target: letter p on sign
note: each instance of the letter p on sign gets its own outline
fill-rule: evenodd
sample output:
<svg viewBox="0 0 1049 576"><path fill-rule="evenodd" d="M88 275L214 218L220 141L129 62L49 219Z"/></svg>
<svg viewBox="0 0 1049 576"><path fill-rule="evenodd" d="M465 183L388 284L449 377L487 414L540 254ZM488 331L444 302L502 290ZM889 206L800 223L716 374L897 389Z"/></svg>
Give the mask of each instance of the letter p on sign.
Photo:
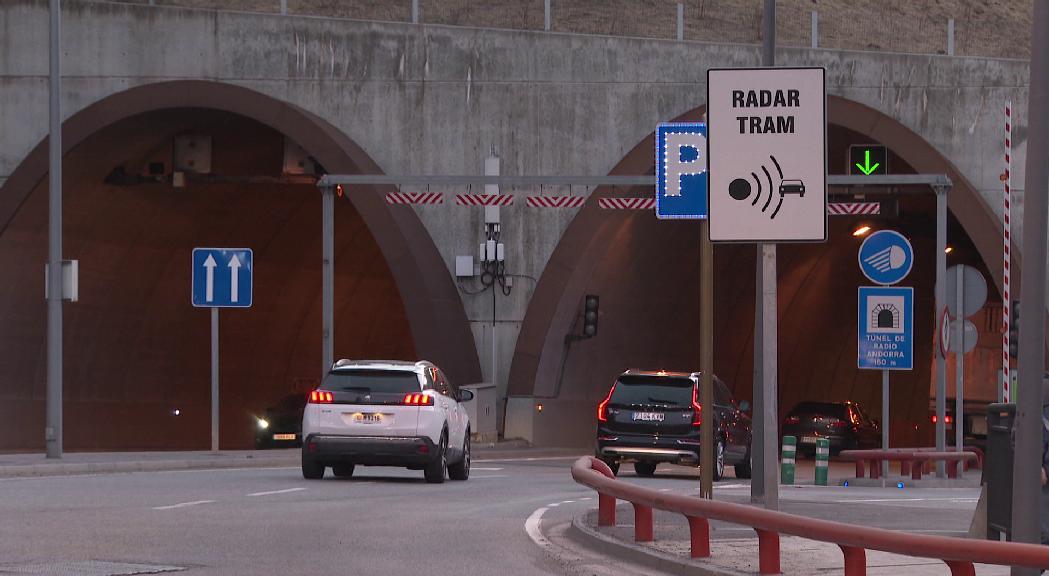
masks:
<svg viewBox="0 0 1049 576"><path fill-rule="evenodd" d="M665 123L658 126L656 137L656 163L657 169L656 198L657 217L671 219L701 219L707 216L707 150L706 125L701 123Z"/></svg>

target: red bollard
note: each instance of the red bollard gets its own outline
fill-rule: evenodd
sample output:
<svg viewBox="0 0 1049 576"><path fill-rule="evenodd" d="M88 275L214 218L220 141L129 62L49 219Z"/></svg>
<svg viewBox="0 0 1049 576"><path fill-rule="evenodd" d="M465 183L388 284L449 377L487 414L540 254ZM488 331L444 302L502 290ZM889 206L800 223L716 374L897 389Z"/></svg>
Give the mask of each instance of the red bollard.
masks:
<svg viewBox="0 0 1049 576"><path fill-rule="evenodd" d="M599 493L598 498L599 503L598 526L615 526L616 522L616 499L612 496Z"/></svg>
<svg viewBox="0 0 1049 576"><path fill-rule="evenodd" d="M781 572L780 567L780 545L778 533L755 528L759 541L759 574L778 574Z"/></svg>
<svg viewBox="0 0 1049 576"><path fill-rule="evenodd" d="M865 576L866 572L866 566L865 549L849 546L839 545L844 555L844 576Z"/></svg>
<svg viewBox="0 0 1049 576"><path fill-rule="evenodd" d="M632 503L634 510L635 532L635 542L649 542L653 541L653 511L651 507L637 503Z"/></svg>
<svg viewBox="0 0 1049 576"><path fill-rule="evenodd" d="M686 516L689 523L691 540L691 558L705 558L710 557L709 523L707 519L699 517Z"/></svg>

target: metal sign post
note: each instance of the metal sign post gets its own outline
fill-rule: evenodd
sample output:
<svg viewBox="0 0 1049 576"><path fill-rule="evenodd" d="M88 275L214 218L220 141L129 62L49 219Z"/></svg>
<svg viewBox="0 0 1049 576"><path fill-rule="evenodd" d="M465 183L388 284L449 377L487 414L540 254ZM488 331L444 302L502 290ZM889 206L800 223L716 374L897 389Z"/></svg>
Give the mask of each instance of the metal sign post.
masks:
<svg viewBox="0 0 1049 576"><path fill-rule="evenodd" d="M948 311L955 316L954 326L955 332L952 349L956 355L956 391L954 420L955 432L955 446L958 451L963 450L964 398L964 355L972 350L976 343L976 330L974 325L964 318L976 314L985 304L988 290L986 281L981 273L974 267L963 265L956 265L947 270L946 284Z"/></svg>
<svg viewBox="0 0 1049 576"><path fill-rule="evenodd" d="M211 452L219 452L219 378L220 372L219 339L219 308L247 308L253 305L253 254L251 249L237 248L194 248L192 255L192 271L191 302L194 307L210 308L211 326L211 388L210 392L211 406Z"/></svg>
<svg viewBox="0 0 1049 576"><path fill-rule="evenodd" d="M62 248L62 128L60 86L60 70L61 54L60 50L61 10L60 0L50 0L50 41L49 56L50 66L49 95L49 225L48 264L50 268L50 282L47 306L47 341L46 416L45 433L46 455L48 459L61 458L63 451L63 339L62 304L63 297Z"/></svg>
<svg viewBox="0 0 1049 576"><path fill-rule="evenodd" d="M714 448L714 423L713 377L713 251L709 233L709 221L704 219L701 223L700 280L700 302L701 340L700 351L701 387L701 405L707 410L701 428L701 481L700 498L713 498Z"/></svg>

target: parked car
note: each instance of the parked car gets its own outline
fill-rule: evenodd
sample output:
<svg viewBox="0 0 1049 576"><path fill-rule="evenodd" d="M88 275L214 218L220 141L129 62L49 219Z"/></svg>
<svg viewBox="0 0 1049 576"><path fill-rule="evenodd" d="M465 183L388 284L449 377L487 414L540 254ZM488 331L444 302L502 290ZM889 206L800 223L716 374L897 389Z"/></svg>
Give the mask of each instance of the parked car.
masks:
<svg viewBox="0 0 1049 576"><path fill-rule="evenodd" d="M689 465L700 465L700 431L703 424L712 420L715 428L715 459L714 480L723 478L726 465L733 465L737 478L751 478L751 420L734 400L723 382L714 376L714 405L710 411L700 405L700 373L636 371L630 370L617 377L606 398L597 406L597 429L596 454L617 474L622 462L633 461L635 471L642 476L652 476L660 462Z"/></svg>
<svg viewBox="0 0 1049 576"><path fill-rule="evenodd" d="M855 402L845 401L843 402L803 402L794 407L788 414L781 426L781 436L795 436L799 453L815 454L818 439L824 438L829 441L831 454L836 454L842 450L851 449L871 449L881 447L881 432L880 423L872 418Z"/></svg>
<svg viewBox="0 0 1049 576"><path fill-rule="evenodd" d="M304 409L307 402L307 394L292 394L285 397L255 418L255 449L261 449L300 446L302 438L301 433L301 427Z"/></svg>
<svg viewBox="0 0 1049 576"><path fill-rule="evenodd" d="M356 466L398 466L423 471L427 483L443 483L447 476L459 481L469 478L471 456L469 416L462 404L473 399L473 392L455 387L439 368L429 362L373 361L339 360L316 389L311 393L303 415L302 433L304 437L301 466L304 479L321 479L329 466L336 477L351 477Z"/></svg>

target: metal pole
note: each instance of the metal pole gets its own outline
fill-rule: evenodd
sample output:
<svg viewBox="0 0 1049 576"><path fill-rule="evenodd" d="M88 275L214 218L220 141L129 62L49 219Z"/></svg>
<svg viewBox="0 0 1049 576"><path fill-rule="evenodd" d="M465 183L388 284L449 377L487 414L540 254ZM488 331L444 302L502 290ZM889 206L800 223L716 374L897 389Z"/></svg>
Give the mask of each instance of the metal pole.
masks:
<svg viewBox="0 0 1049 576"><path fill-rule="evenodd" d="M551 0L544 0L544 31L551 31L552 21L552 13Z"/></svg>
<svg viewBox="0 0 1049 576"><path fill-rule="evenodd" d="M818 48L818 41L819 37L818 30L818 12L814 10L811 13L811 28L810 37L811 43L810 47L814 49Z"/></svg>
<svg viewBox="0 0 1049 576"><path fill-rule="evenodd" d="M420 19L419 0L412 0L411 5L411 20L413 24L418 24Z"/></svg>
<svg viewBox="0 0 1049 576"><path fill-rule="evenodd" d="M684 38L684 4L679 2L677 5L677 40L682 41Z"/></svg>
<svg viewBox="0 0 1049 576"><path fill-rule="evenodd" d="M1049 185L1049 1L1041 0L1034 3L1029 93L1029 117L1023 225L1023 260L1025 267L1021 283L1022 311L1026 311L1027 319L1021 323L1020 330L1016 424L1016 448L1014 464L1012 535L1014 541L1038 544L1040 540L1039 517L1040 483L1042 410L1045 339L1046 286L1047 196ZM1013 568L1012 574L1037 574L1038 570Z"/></svg>
<svg viewBox="0 0 1049 576"><path fill-rule="evenodd" d="M955 21L952 17L948 19L947 42L947 55L952 56L955 54Z"/></svg>
<svg viewBox="0 0 1049 576"><path fill-rule="evenodd" d="M334 288L334 275L333 271L334 251L334 205L335 193L331 187L324 187L322 191L322 366L321 379L331 370L334 360L333 346L334 304L333 300Z"/></svg>
<svg viewBox="0 0 1049 576"><path fill-rule="evenodd" d="M754 440L752 444L752 457L758 462L752 482L752 501L762 503L766 509L778 510L777 423L778 418L777 397L777 301L776 248L775 244L761 244L758 250L757 267L757 297L756 324L760 325L760 330L756 330L755 346L754 423ZM762 65L768 67L775 66L776 0L765 0L763 16L763 38Z"/></svg>
<svg viewBox="0 0 1049 576"><path fill-rule="evenodd" d="M889 424L890 414L889 410L890 400L890 390L889 386L890 378L890 370L883 370L882 373L882 434L882 450L889 450ZM888 462L882 462L882 478L888 477Z"/></svg>
<svg viewBox="0 0 1049 576"><path fill-rule="evenodd" d="M947 203L946 188L939 186L935 187L936 194L936 270L935 293L936 319L938 323L946 304L946 239ZM945 422L946 410L945 406L946 384L946 359L943 355L936 353L936 360L936 447L937 451L944 451L946 446L945 429ZM945 467L942 462L937 462L936 476L940 478L945 477Z"/></svg>
<svg viewBox="0 0 1049 576"><path fill-rule="evenodd" d="M709 221L705 219L701 221L700 272L700 336L701 406L705 412L701 429L701 479L700 498L713 499L714 445L714 430L713 367L713 251L709 231Z"/></svg>
<svg viewBox="0 0 1049 576"><path fill-rule="evenodd" d="M213 306L211 309L211 451L216 454L219 449L219 308Z"/></svg>
<svg viewBox="0 0 1049 576"><path fill-rule="evenodd" d="M956 308L957 312L955 337L956 391L954 416L955 442L956 451L962 451L963 425L963 396L964 374L964 333L965 315L963 311L964 298L963 293L963 286L964 268L959 265L956 283Z"/></svg>
<svg viewBox="0 0 1049 576"><path fill-rule="evenodd" d="M61 9L60 0L50 0L50 46L49 51L50 69L49 92L49 229L48 264L50 268L47 310L47 384L45 441L47 458L54 459L61 458L63 451L63 323L62 312L63 290L62 251L62 124L60 94L61 90L60 53Z"/></svg>
<svg viewBox="0 0 1049 576"><path fill-rule="evenodd" d="M280 0L280 10L282 15L286 15L287 13L287 0Z"/></svg>

